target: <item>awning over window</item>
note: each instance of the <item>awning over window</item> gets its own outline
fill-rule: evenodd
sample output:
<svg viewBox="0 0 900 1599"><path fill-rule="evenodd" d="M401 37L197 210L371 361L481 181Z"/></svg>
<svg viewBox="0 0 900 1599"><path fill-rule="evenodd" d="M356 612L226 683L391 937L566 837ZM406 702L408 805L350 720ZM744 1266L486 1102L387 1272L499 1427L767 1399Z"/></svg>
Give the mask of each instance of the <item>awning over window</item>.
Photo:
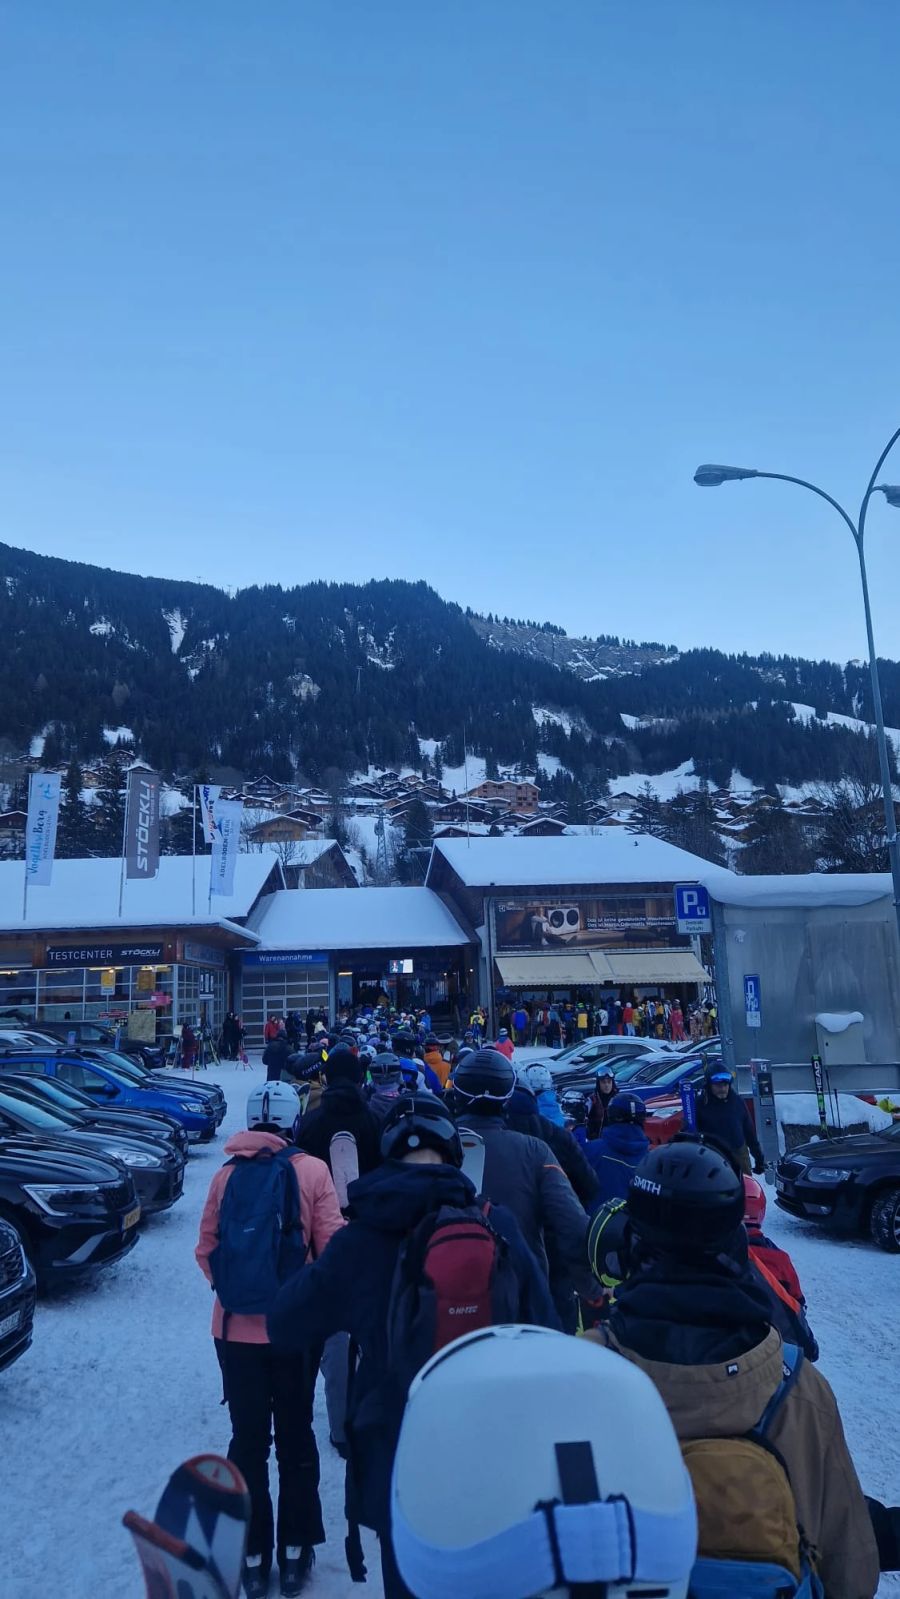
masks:
<svg viewBox="0 0 900 1599"><path fill-rule="evenodd" d="M647 986L652 985L704 984L710 981L710 977L691 950L653 949L622 952L612 951L604 954L604 960L611 970L612 980L619 985Z"/></svg>
<svg viewBox="0 0 900 1599"><path fill-rule="evenodd" d="M496 962L503 984L510 987L550 988L607 983L613 980L602 954L579 951L555 953L540 953L497 956Z"/></svg>

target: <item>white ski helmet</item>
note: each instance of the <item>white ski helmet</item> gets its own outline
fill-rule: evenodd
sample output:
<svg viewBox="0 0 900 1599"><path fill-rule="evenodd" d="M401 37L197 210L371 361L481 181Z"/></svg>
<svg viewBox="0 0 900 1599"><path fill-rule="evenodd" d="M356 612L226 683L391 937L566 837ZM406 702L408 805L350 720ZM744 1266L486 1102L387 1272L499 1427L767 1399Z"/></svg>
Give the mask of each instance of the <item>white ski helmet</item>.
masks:
<svg viewBox="0 0 900 1599"><path fill-rule="evenodd" d="M553 1076L548 1066L540 1063L536 1063L526 1068L526 1079L533 1092L537 1095L553 1088Z"/></svg>
<svg viewBox="0 0 900 1599"><path fill-rule="evenodd" d="M395 1555L404 1582L421 1599L543 1599L567 1596L577 1585L596 1585L608 1599L686 1599L697 1547L697 1519L691 1484L671 1421L655 1385L637 1366L594 1342L531 1326L497 1326L474 1332L451 1343L428 1361L411 1384L393 1469L391 1520ZM451 1516L444 1496L436 1495L429 1465L437 1457L456 1488Z"/></svg>
<svg viewBox="0 0 900 1599"><path fill-rule="evenodd" d="M265 1083L251 1092L248 1098L246 1116L248 1130L263 1124L275 1126L293 1136L302 1113L302 1102L296 1088L291 1084L277 1080Z"/></svg>

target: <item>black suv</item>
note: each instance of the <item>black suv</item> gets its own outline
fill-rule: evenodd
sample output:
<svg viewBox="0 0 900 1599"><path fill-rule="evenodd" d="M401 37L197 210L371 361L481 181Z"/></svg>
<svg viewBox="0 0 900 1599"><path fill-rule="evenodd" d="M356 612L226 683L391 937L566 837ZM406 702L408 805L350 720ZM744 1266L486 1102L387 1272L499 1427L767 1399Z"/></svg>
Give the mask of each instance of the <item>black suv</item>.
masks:
<svg viewBox="0 0 900 1599"><path fill-rule="evenodd" d="M121 1259L137 1243L140 1212L133 1183L125 1168L111 1158L77 1153L69 1149L48 1148L31 1136L0 1134L0 1217L14 1225L40 1283L48 1283Z"/></svg>
<svg viewBox="0 0 900 1599"><path fill-rule="evenodd" d="M781 1157L776 1168L776 1205L801 1219L819 1221L845 1233L868 1233L879 1246L890 1253L900 1253L900 1121L884 1131L824 1139L798 1147Z"/></svg>
<svg viewBox="0 0 900 1599"><path fill-rule="evenodd" d="M36 1293L35 1275L23 1249L19 1235L12 1226L0 1220L0 1370L16 1361L31 1346Z"/></svg>

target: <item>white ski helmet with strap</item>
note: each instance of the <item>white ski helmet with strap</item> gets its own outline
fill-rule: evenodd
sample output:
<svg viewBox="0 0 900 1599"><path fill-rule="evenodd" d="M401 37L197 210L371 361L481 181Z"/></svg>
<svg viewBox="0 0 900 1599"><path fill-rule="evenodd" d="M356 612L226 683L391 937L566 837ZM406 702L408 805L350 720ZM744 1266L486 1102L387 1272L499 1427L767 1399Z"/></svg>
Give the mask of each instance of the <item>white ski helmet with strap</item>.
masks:
<svg viewBox="0 0 900 1599"><path fill-rule="evenodd" d="M536 1095L553 1089L553 1075L548 1066L542 1063L536 1063L526 1067L526 1081Z"/></svg>
<svg viewBox="0 0 900 1599"><path fill-rule="evenodd" d="M246 1116L248 1130L263 1125L275 1126L292 1136L302 1114L302 1102L296 1088L291 1084L275 1080L265 1083L252 1091L248 1098Z"/></svg>
<svg viewBox="0 0 900 1599"><path fill-rule="evenodd" d="M391 1515L394 1550L403 1581L421 1599L532 1599L563 1598L580 1585L599 1589L607 1599L686 1599L697 1546L697 1519L691 1484L669 1415L652 1381L637 1366L598 1344L533 1326L496 1326L461 1337L430 1358L411 1384L394 1464ZM431 1465L437 1457L455 1489L452 1515L445 1496L435 1493Z"/></svg>

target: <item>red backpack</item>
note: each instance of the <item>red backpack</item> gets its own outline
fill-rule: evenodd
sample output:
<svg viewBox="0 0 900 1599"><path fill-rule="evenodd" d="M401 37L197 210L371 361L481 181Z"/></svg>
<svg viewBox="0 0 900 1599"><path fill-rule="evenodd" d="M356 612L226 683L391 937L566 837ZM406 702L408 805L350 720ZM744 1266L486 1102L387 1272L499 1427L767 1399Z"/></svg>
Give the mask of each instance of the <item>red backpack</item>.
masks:
<svg viewBox="0 0 900 1599"><path fill-rule="evenodd" d="M489 1222L490 1204L462 1207L444 1206L418 1224L401 1249L392 1283L387 1320L389 1368L405 1393L413 1378L430 1357L458 1337L489 1326L512 1323L519 1319L520 1283L506 1242Z"/></svg>

